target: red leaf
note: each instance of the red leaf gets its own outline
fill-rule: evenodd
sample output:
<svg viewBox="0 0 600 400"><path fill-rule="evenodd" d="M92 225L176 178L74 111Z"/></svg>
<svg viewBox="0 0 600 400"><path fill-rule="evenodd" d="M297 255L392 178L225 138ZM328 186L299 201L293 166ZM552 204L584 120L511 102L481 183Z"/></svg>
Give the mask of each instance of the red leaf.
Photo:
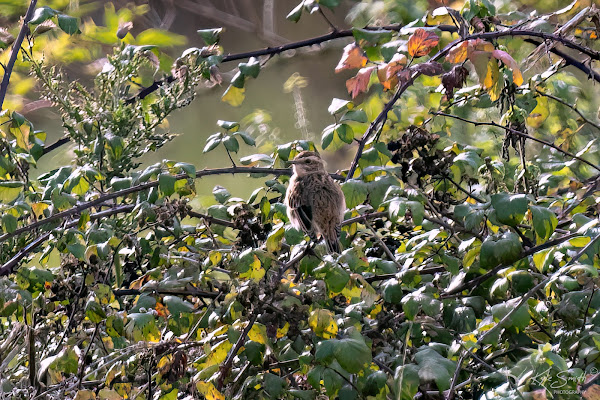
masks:
<svg viewBox="0 0 600 400"><path fill-rule="evenodd" d="M343 54L338 64L335 69L336 74L337 73L343 70L348 69L360 68L365 66L368 60L363 51L356 43L352 43L345 46Z"/></svg>
<svg viewBox="0 0 600 400"><path fill-rule="evenodd" d="M515 60L507 53L503 51L499 50L492 50L492 56L497 59L501 61L512 71L513 77L513 81L518 87L523 83L523 77L519 68Z"/></svg>
<svg viewBox="0 0 600 400"><path fill-rule="evenodd" d="M372 66L371 67L361 68L355 77L351 78L346 81L346 86L349 94L351 94L353 99L361 93L366 92L369 82L371 74L376 67Z"/></svg>
<svg viewBox="0 0 600 400"><path fill-rule="evenodd" d="M408 53L413 57L421 57L427 55L433 47L437 46L439 39L435 33L419 28L414 33L409 39L408 44Z"/></svg>

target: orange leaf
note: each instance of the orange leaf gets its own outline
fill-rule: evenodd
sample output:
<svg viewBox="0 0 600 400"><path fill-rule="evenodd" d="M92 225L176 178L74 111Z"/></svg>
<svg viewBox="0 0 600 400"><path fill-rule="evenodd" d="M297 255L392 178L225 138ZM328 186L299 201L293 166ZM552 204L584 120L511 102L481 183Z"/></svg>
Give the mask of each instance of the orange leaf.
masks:
<svg viewBox="0 0 600 400"><path fill-rule="evenodd" d="M512 72L513 77L513 81L518 87L523 83L523 77L519 68L515 60L507 53L503 51L499 50L492 51L492 56L497 59L503 62Z"/></svg>
<svg viewBox="0 0 600 400"><path fill-rule="evenodd" d="M392 58L388 64L388 68L386 70L386 80L388 80L394 75L395 75L407 65L407 59L405 55L398 53L396 53Z"/></svg>
<svg viewBox="0 0 600 400"><path fill-rule="evenodd" d="M378 78L380 82L383 86L385 90L390 90L391 88L395 87L398 82L397 76L393 73L388 78L390 68L389 64L385 64L378 66L377 73Z"/></svg>
<svg viewBox="0 0 600 400"><path fill-rule="evenodd" d="M427 55L433 47L437 46L439 39L435 33L419 28L413 34L408 41L408 53L413 57L421 57Z"/></svg>
<svg viewBox="0 0 600 400"><path fill-rule="evenodd" d="M348 91L352 96L353 100L359 93L366 92L369 82L371 74L376 67L372 66L371 67L361 68L355 77L351 78L346 81L346 86Z"/></svg>
<svg viewBox="0 0 600 400"><path fill-rule="evenodd" d="M345 46L343 54L338 64L335 69L336 74L337 73L343 70L348 69L360 68L365 66L368 60L363 51L356 43L352 43Z"/></svg>
<svg viewBox="0 0 600 400"><path fill-rule="evenodd" d="M465 61L467 57L469 42L465 41L452 48L448 53L445 58L447 62L454 63L461 63Z"/></svg>

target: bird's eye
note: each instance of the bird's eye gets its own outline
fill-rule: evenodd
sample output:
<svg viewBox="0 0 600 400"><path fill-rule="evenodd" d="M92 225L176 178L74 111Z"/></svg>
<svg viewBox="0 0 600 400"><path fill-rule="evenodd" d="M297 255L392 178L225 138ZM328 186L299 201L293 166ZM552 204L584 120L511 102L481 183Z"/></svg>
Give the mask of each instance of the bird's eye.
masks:
<svg viewBox="0 0 600 400"><path fill-rule="evenodd" d="M305 163L308 163L306 164L311 163L311 160L310 159L306 159Z"/></svg>

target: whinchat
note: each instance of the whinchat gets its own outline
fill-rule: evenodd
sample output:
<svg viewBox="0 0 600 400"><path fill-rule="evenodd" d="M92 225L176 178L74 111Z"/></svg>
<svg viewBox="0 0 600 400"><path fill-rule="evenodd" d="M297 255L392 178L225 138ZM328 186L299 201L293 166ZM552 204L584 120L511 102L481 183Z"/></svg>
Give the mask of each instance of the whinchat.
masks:
<svg viewBox="0 0 600 400"><path fill-rule="evenodd" d="M325 241L329 252L340 253L341 248L339 240L341 226L346 208L344 195L339 185L337 185L324 168L324 162L316 152L308 151L302 151L290 162L293 166L293 174L290 180L285 199L285 203L287 207L287 214L293 226L305 232L313 241L320 237Z"/></svg>

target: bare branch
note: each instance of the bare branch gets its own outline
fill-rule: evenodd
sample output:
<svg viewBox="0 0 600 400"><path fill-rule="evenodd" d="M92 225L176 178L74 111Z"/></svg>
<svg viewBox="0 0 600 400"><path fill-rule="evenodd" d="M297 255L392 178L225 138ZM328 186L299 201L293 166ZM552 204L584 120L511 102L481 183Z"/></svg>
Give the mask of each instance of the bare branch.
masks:
<svg viewBox="0 0 600 400"><path fill-rule="evenodd" d="M28 24L32 17L38 0L31 0L18 35L13 45L8 63L7 64L4 69L5 70L3 78L0 84L0 110L2 109L4 100L7 93L9 83L13 68L15 63L23 41L25 37L29 32L29 28Z"/></svg>

